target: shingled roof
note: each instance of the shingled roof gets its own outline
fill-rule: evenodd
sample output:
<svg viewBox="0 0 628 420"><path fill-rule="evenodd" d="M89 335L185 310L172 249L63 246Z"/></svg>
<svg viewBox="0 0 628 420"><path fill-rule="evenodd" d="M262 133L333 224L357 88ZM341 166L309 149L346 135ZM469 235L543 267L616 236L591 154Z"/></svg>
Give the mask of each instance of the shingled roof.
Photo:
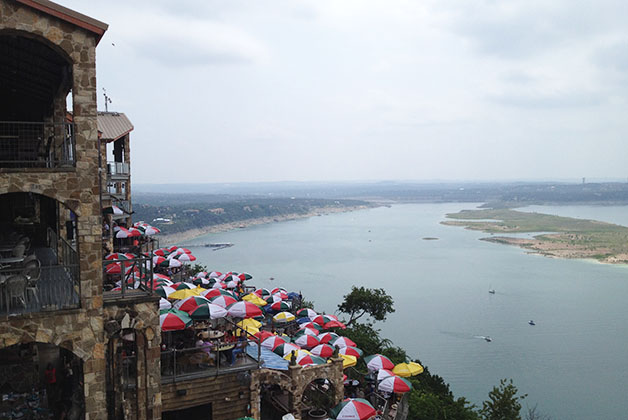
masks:
<svg viewBox="0 0 628 420"><path fill-rule="evenodd" d="M98 127L98 131L101 132L101 139L107 142L111 142L116 140L127 134L134 129L133 125L124 113L112 112L98 112L97 119Z"/></svg>

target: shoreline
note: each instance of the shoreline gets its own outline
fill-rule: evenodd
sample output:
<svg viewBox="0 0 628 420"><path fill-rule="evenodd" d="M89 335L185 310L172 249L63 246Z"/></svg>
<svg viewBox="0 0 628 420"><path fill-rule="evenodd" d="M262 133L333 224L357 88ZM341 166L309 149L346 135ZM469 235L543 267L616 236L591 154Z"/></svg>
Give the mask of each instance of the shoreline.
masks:
<svg viewBox="0 0 628 420"><path fill-rule="evenodd" d="M336 207L321 207L315 208L306 213L295 213L242 220L243 221L232 222L196 228L174 233L160 235L158 238L161 246L174 245L186 241L192 240L207 234L225 232L238 229L242 229L258 225L274 223L307 218L332 214L345 213L379 207L376 205L357 205L359 206Z"/></svg>

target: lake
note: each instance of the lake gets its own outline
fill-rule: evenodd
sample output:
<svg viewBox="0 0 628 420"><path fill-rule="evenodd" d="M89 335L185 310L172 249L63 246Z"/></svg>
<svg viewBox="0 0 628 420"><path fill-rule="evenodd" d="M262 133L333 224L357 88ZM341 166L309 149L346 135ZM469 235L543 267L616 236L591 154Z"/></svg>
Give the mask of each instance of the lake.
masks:
<svg viewBox="0 0 628 420"><path fill-rule="evenodd" d="M471 204L448 203L444 204L406 204L265 225L208 235L190 242L232 242L236 246L218 251L202 248L192 249L199 261L213 270L250 272L254 277L250 284L260 287L284 286L291 291L301 291L307 300L313 300L318 311L333 312L353 285L385 289L395 300L396 312L380 325L383 335L405 349L411 357L417 357L448 382L456 396L462 396L479 405L501 378L512 378L521 392L529 395L523 405L535 406L553 419L625 419L627 411L628 365L628 269L624 266L604 265L589 261L552 259L528 254L519 248L479 241L485 234L439 224L447 213L475 207ZM589 206L552 207L536 206L528 210L628 224L626 208L618 206L601 207ZM486 342L480 336L492 336L493 342ZM497 291L494 295L488 293L489 286ZM532 318L537 326L527 325ZM422 240L433 236L439 240Z"/></svg>

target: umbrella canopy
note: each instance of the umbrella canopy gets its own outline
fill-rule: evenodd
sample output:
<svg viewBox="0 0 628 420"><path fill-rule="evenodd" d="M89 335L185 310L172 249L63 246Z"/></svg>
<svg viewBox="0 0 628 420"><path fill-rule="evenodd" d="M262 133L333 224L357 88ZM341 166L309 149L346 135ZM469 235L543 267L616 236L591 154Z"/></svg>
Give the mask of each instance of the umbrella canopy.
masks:
<svg viewBox="0 0 628 420"><path fill-rule="evenodd" d="M309 308L304 308L297 311L296 315L299 317L306 317L310 319L311 320L315 318L315 317L319 315L313 310Z"/></svg>
<svg viewBox="0 0 628 420"><path fill-rule="evenodd" d="M325 314L326 315L318 315L311 320L316 323L317 323L322 326L326 323L333 321L335 321L335 319Z"/></svg>
<svg viewBox="0 0 628 420"><path fill-rule="evenodd" d="M112 253L108 254L105 258L107 260L127 260L137 258L136 255L129 253L121 253L115 252L117 253Z"/></svg>
<svg viewBox="0 0 628 420"><path fill-rule="evenodd" d="M222 273L217 271L213 271L208 274L209 279L210 278L216 278L216 279L221 277L222 275Z"/></svg>
<svg viewBox="0 0 628 420"><path fill-rule="evenodd" d="M311 349L310 352L315 355L326 358L332 356L335 349L331 345L327 344L318 344L318 345Z"/></svg>
<svg viewBox="0 0 628 420"><path fill-rule="evenodd" d="M288 311L291 309L291 305L289 303L282 301L278 301L270 305L270 309L275 312Z"/></svg>
<svg viewBox="0 0 628 420"><path fill-rule="evenodd" d="M176 288L177 290L188 289L194 289L198 287L192 283L186 282L181 282L176 284Z"/></svg>
<svg viewBox="0 0 628 420"><path fill-rule="evenodd" d="M201 292L201 296L202 295L210 299L220 296L227 296L235 299L235 297L233 293L229 291L222 289L208 289L210 290L205 290Z"/></svg>
<svg viewBox="0 0 628 420"><path fill-rule="evenodd" d="M319 332L317 330L310 328L303 328L305 329L301 329L293 336L295 337L299 337L303 335L307 335L314 336L318 337Z"/></svg>
<svg viewBox="0 0 628 420"><path fill-rule="evenodd" d="M385 356L378 354L367 356L364 359L365 362L369 371L377 371L380 369L385 369L392 370L395 365Z"/></svg>
<svg viewBox="0 0 628 420"><path fill-rule="evenodd" d="M285 288L281 287L277 287L271 290L271 294L276 294L274 293L282 292L287 293L287 290Z"/></svg>
<svg viewBox="0 0 628 420"><path fill-rule="evenodd" d="M160 326L162 331L171 331L180 330L184 329L192 324L192 320L188 314L182 311L171 309L160 315Z"/></svg>
<svg viewBox="0 0 628 420"><path fill-rule="evenodd" d="M339 354L351 355L357 358L362 357L363 353L360 349L356 347L348 346L349 347L344 347L339 349Z"/></svg>
<svg viewBox="0 0 628 420"><path fill-rule="evenodd" d="M185 253L180 253L182 254L177 254L172 258L175 258L182 262L188 262L195 261L196 259L196 257L191 254Z"/></svg>
<svg viewBox="0 0 628 420"><path fill-rule="evenodd" d="M200 305L207 303L207 304L211 302L204 297L200 296L191 296L177 302L173 305L175 309L178 309L189 313L191 311L195 309Z"/></svg>
<svg viewBox="0 0 628 420"><path fill-rule="evenodd" d="M280 345L286 343L286 341L282 338L278 336L273 335L273 336L265 338L262 342L260 346L273 350Z"/></svg>
<svg viewBox="0 0 628 420"><path fill-rule="evenodd" d="M356 347L356 344L350 339L346 337L340 337L333 341L332 345L340 348L345 347L351 346L352 347Z"/></svg>
<svg viewBox="0 0 628 420"><path fill-rule="evenodd" d="M159 302L159 309L162 310L167 310L171 308L172 306L170 302L166 299L162 297Z"/></svg>
<svg viewBox="0 0 628 420"><path fill-rule="evenodd" d="M357 358L353 356L349 355L339 354L339 355L343 360L343 368L351 367L356 365L357 363Z"/></svg>
<svg viewBox="0 0 628 420"><path fill-rule="evenodd" d="M240 279L242 281L248 280L252 279L252 275L251 275L247 273L241 273L237 275Z"/></svg>
<svg viewBox="0 0 628 420"><path fill-rule="evenodd" d="M255 305L260 307L268 305L267 304L267 302L254 293L249 293L242 298L243 301L246 301L255 304Z"/></svg>
<svg viewBox="0 0 628 420"><path fill-rule="evenodd" d="M373 406L365 399L357 398L353 399L346 399L331 410L331 418L338 420L365 420L376 415L377 413Z"/></svg>
<svg viewBox="0 0 628 420"><path fill-rule="evenodd" d="M272 294L272 296L278 298L282 300L286 300L289 298L287 293L283 291L279 291L277 292Z"/></svg>
<svg viewBox="0 0 628 420"><path fill-rule="evenodd" d="M317 337L310 335L304 334L300 336L293 342L296 344L304 348L310 349L320 344L320 343Z"/></svg>
<svg viewBox="0 0 628 420"><path fill-rule="evenodd" d="M199 288L189 289L185 288L187 289L181 289L176 291L168 296L169 299L177 299L179 300L184 299L191 296L200 296L200 291L204 289Z"/></svg>
<svg viewBox="0 0 628 420"><path fill-rule="evenodd" d="M236 325L244 329L250 328L251 327L256 329L260 329L262 325L262 323L256 320L251 318L247 318L238 322Z"/></svg>
<svg viewBox="0 0 628 420"><path fill-rule="evenodd" d="M380 369L378 372L377 376L377 380L379 381L390 376L394 376L394 373L391 371L387 369Z"/></svg>
<svg viewBox="0 0 628 420"><path fill-rule="evenodd" d="M317 334L324 330L324 328L318 324L313 322L307 322L300 324L300 330L308 328L317 331Z"/></svg>
<svg viewBox="0 0 628 420"><path fill-rule="evenodd" d="M331 343L340 337L339 336L339 335L335 333L331 332L326 332L318 335L319 338L321 343Z"/></svg>
<svg viewBox="0 0 628 420"><path fill-rule="evenodd" d="M272 317L275 322L281 323L284 323L293 321L296 319L294 315L292 313L288 312L279 312L279 313Z"/></svg>
<svg viewBox="0 0 628 420"><path fill-rule="evenodd" d="M173 288L169 286L160 286L156 288L155 289L155 293L163 298L167 298L172 294L176 292L176 289Z"/></svg>
<svg viewBox="0 0 628 420"><path fill-rule="evenodd" d="M304 350L298 350L296 353L296 363L299 365L304 366L325 364L326 360L318 356L313 355L308 352ZM290 361L292 357L292 353L287 354L283 358Z"/></svg>
<svg viewBox="0 0 628 420"><path fill-rule="evenodd" d="M417 375L423 372L423 368L420 364L413 362L408 363L402 363L398 364L393 368L392 372L397 375L401 377L408 377Z"/></svg>
<svg viewBox="0 0 628 420"><path fill-rule="evenodd" d="M203 320L224 318L227 314L227 310L217 305L208 302L200 305L188 312L193 320Z"/></svg>
<svg viewBox="0 0 628 420"><path fill-rule="evenodd" d="M346 325L340 321L332 320L323 325L325 329L336 328L346 329Z"/></svg>
<svg viewBox="0 0 628 420"><path fill-rule="evenodd" d="M107 207L106 207L102 209L102 213L104 214L123 215L123 211L118 207L114 205L111 206Z"/></svg>
<svg viewBox="0 0 628 420"><path fill-rule="evenodd" d="M116 238L121 239L132 237L137 237L141 236L141 232L137 229L133 228L128 229L124 227L120 226L118 226L114 228Z"/></svg>
<svg viewBox="0 0 628 420"><path fill-rule="evenodd" d="M264 330L265 331L261 331L255 334L254 335L262 342L267 338L275 336L276 335L272 333Z"/></svg>
<svg viewBox="0 0 628 420"><path fill-rule="evenodd" d="M254 293L260 297L265 298L269 296L271 296L272 292L265 288L260 288L262 289L258 289L253 292Z"/></svg>
<svg viewBox="0 0 628 420"><path fill-rule="evenodd" d="M225 295L219 295L221 296L217 296L210 299L211 303L218 305L224 308L226 308L233 304L237 303L236 299L231 296Z"/></svg>
<svg viewBox="0 0 628 420"><path fill-rule="evenodd" d="M285 343L277 345L274 349L273 347L273 352L283 357L284 356L291 353L291 351L295 351L300 350L300 346L290 343Z"/></svg>
<svg viewBox="0 0 628 420"><path fill-rule="evenodd" d="M403 378L394 375L384 378L378 385L378 390L391 393L404 393L409 391L412 387L411 383L407 380Z"/></svg>
<svg viewBox="0 0 628 420"><path fill-rule="evenodd" d="M257 306L249 302L244 301L240 301L234 303L227 307L228 315L235 317L242 318L250 318L262 315L261 309ZM227 298L224 295L223 298ZM220 299L219 297L215 300Z"/></svg>

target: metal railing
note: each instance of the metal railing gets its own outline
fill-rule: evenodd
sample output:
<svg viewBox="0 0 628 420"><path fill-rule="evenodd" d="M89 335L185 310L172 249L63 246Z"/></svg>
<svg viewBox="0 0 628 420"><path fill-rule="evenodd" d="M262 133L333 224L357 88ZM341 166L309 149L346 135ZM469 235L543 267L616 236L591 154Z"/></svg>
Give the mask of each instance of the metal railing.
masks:
<svg viewBox="0 0 628 420"><path fill-rule="evenodd" d="M66 122L60 123L38 122L0 121L0 168L53 168L74 167L76 154L75 145L75 135L74 124Z"/></svg>
<svg viewBox="0 0 628 420"><path fill-rule="evenodd" d="M126 176L130 175L130 165L125 162L107 161L107 174L111 176Z"/></svg>
<svg viewBox="0 0 628 420"><path fill-rule="evenodd" d="M104 291L108 293L119 293L123 297L131 291L149 295L153 294L153 263L152 258L143 256L132 259L123 259L103 260Z"/></svg>

